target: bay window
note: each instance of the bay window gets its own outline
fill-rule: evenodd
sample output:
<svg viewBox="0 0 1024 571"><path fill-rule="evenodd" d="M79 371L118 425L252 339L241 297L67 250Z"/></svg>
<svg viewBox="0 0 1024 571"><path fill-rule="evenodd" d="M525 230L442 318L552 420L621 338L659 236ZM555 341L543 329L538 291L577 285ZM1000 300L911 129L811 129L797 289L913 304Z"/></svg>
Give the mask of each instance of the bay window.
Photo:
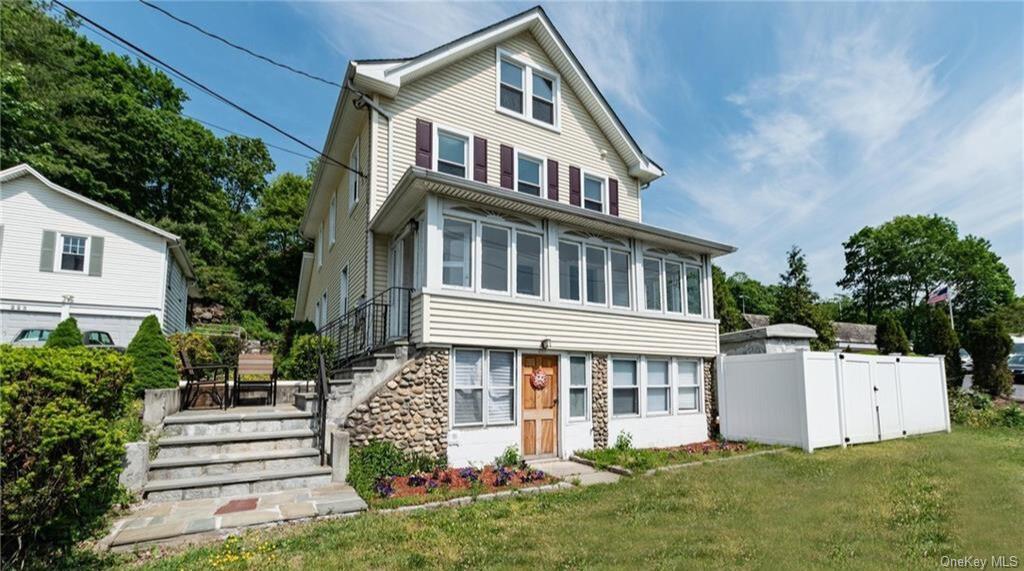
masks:
<svg viewBox="0 0 1024 571"><path fill-rule="evenodd" d="M481 231L481 287L486 290L508 292L509 246L509 230L487 225L483 225Z"/></svg>
<svg viewBox="0 0 1024 571"><path fill-rule="evenodd" d="M569 418L579 420L588 418L589 399L586 369L587 359L583 356L570 356L569 361Z"/></svg>
<svg viewBox="0 0 1024 571"><path fill-rule="evenodd" d="M646 309L654 311L661 311L661 264L658 259L650 258L644 258L643 263L643 278Z"/></svg>
<svg viewBox="0 0 1024 571"><path fill-rule="evenodd" d="M680 264L673 262L665 261L666 303L666 307L667 311L675 313L682 313L683 309L682 292L682 285L683 281L682 268Z"/></svg>
<svg viewBox="0 0 1024 571"><path fill-rule="evenodd" d="M468 170L468 138L463 136L438 129L437 134L437 161L436 170L466 179Z"/></svg>
<svg viewBox="0 0 1024 571"><path fill-rule="evenodd" d="M631 288L630 281L630 256L628 253L612 250L610 254L611 281L612 295L612 306L629 308L631 304L630 297Z"/></svg>
<svg viewBox="0 0 1024 571"><path fill-rule="evenodd" d="M604 212L604 180L590 175L584 177L583 207L587 209L598 212Z"/></svg>
<svg viewBox="0 0 1024 571"><path fill-rule="evenodd" d="M542 236L516 231L516 294L539 297L541 294Z"/></svg>
<svg viewBox="0 0 1024 571"><path fill-rule="evenodd" d="M515 422L516 396L515 354L511 351L486 351L479 349L454 349L453 354L452 383L453 387L452 410L453 426L476 426L510 424Z"/></svg>
<svg viewBox="0 0 1024 571"><path fill-rule="evenodd" d="M587 302L602 305L606 303L606 289L605 285L606 275L606 268L605 249L587 246L586 251L586 294Z"/></svg>
<svg viewBox="0 0 1024 571"><path fill-rule="evenodd" d="M676 408L680 411L696 411L699 407L699 397L700 385L698 371L698 365L697 361L683 360L677 361L677 395Z"/></svg>
<svg viewBox="0 0 1024 571"><path fill-rule="evenodd" d="M649 414L670 413L670 389L669 364L667 360L657 360L647 359L647 370L646 409Z"/></svg>
<svg viewBox="0 0 1024 571"><path fill-rule="evenodd" d="M472 273L472 261L473 225L464 221L446 218L444 222L443 235L443 281L444 285L468 288L472 285L471 279Z"/></svg>
<svg viewBox="0 0 1024 571"><path fill-rule="evenodd" d="M637 361L633 359L625 359L617 358L612 360L612 416L627 416L639 414L639 388L637 370Z"/></svg>
<svg viewBox="0 0 1024 571"><path fill-rule="evenodd" d="M517 161L517 191L536 196L541 196L543 161L531 158L520 154Z"/></svg>
<svg viewBox="0 0 1024 571"><path fill-rule="evenodd" d="M580 246L572 242L560 241L558 246L559 264L559 295L562 300L580 301Z"/></svg>
<svg viewBox="0 0 1024 571"><path fill-rule="evenodd" d="M701 291L702 273L699 267L686 265L686 308L687 314L694 315L702 315L702 300Z"/></svg>

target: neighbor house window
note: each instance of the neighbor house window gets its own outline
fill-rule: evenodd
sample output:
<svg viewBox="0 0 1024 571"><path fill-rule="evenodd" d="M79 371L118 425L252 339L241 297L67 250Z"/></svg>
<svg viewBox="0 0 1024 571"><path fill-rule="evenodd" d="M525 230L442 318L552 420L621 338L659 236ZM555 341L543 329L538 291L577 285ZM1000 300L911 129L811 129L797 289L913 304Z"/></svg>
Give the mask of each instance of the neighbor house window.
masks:
<svg viewBox="0 0 1024 571"><path fill-rule="evenodd" d="M661 311L661 265L659 259L647 258L643 259L643 275L646 309L656 311Z"/></svg>
<svg viewBox="0 0 1024 571"><path fill-rule="evenodd" d="M485 351L477 349L455 349L454 354L453 383L453 425L458 426L510 424L515 422L515 357L512 351Z"/></svg>
<svg viewBox="0 0 1024 571"><path fill-rule="evenodd" d="M336 218L337 206L337 194L333 194L331 198L328 217L328 235L329 245L333 246L336 240L336 224L337 216Z"/></svg>
<svg viewBox="0 0 1024 571"><path fill-rule="evenodd" d="M631 304L630 299L631 295L630 288L630 256L628 253L612 250L610 255L612 297L612 305L618 307L630 307Z"/></svg>
<svg viewBox="0 0 1024 571"><path fill-rule="evenodd" d="M535 66L519 60L514 56L499 48L497 57L498 83L497 105L500 111L517 115L530 122L547 126L558 126L559 77L553 71L539 69Z"/></svg>
<svg viewBox="0 0 1024 571"><path fill-rule="evenodd" d="M665 268L666 298L666 308L668 312L680 313L683 311L682 290L683 277L682 272L682 267L680 264L666 261L664 264Z"/></svg>
<svg viewBox="0 0 1024 571"><path fill-rule="evenodd" d="M612 359L612 414L615 416L639 414L639 389L637 371L637 361L630 359Z"/></svg>
<svg viewBox="0 0 1024 571"><path fill-rule="evenodd" d="M588 418L588 407L589 399L586 369L586 357L582 356L571 356L569 359L569 418L581 420Z"/></svg>
<svg viewBox="0 0 1024 571"><path fill-rule="evenodd" d="M554 119L555 99L554 95L555 89L555 83L554 79L533 71L532 75L533 79L532 84L532 117L536 120L549 124L554 124Z"/></svg>
<svg viewBox="0 0 1024 571"><path fill-rule="evenodd" d="M605 272L606 264L606 251L601 248L587 246L586 251L586 294L587 302L591 303L604 305L606 302Z"/></svg>
<svg viewBox="0 0 1024 571"><path fill-rule="evenodd" d="M69 236L63 236L62 251L60 265L60 270L82 272L85 270L85 258L87 237Z"/></svg>
<svg viewBox="0 0 1024 571"><path fill-rule="evenodd" d="M670 388L669 362L665 360L657 360L647 359L647 374L646 407L647 413L669 413Z"/></svg>
<svg viewBox="0 0 1024 571"><path fill-rule="evenodd" d="M437 136L438 149L437 162L437 170L452 175L465 178L467 174L468 154L468 138L439 130Z"/></svg>
<svg viewBox="0 0 1024 571"><path fill-rule="evenodd" d="M501 107L519 114L523 113L524 99L524 68L503 58L500 62L500 91L499 98Z"/></svg>
<svg viewBox="0 0 1024 571"><path fill-rule="evenodd" d="M701 271L698 267L686 265L686 310L688 314L695 315L702 315L701 287Z"/></svg>
<svg viewBox="0 0 1024 571"><path fill-rule="evenodd" d="M323 263L323 223L321 223L318 229L318 234L317 239L315 244L317 267L321 267Z"/></svg>
<svg viewBox="0 0 1024 571"><path fill-rule="evenodd" d="M516 231L516 292L523 295L534 296L541 296L542 245L542 240L541 236Z"/></svg>
<svg viewBox="0 0 1024 571"><path fill-rule="evenodd" d="M453 382L454 388L453 411L453 425L459 425L483 424L483 350L454 350Z"/></svg>
<svg viewBox="0 0 1024 571"><path fill-rule="evenodd" d="M519 155L517 163L517 191L536 196L541 196L542 178L541 174L542 172L543 161L525 156Z"/></svg>
<svg viewBox="0 0 1024 571"><path fill-rule="evenodd" d="M560 298L564 300L580 301L580 246L574 243L561 241L558 248L559 254L559 284Z"/></svg>
<svg viewBox="0 0 1024 571"><path fill-rule="evenodd" d="M346 312L349 305L349 283L348 268L346 267L341 270L339 285L339 303L340 311L339 315L345 315Z"/></svg>
<svg viewBox="0 0 1024 571"><path fill-rule="evenodd" d="M583 206L587 209L599 212L604 212L604 180L595 177L585 176L584 181Z"/></svg>
<svg viewBox="0 0 1024 571"><path fill-rule="evenodd" d="M505 229L491 226L483 225L481 231L481 285L483 289L504 292L508 292L509 246L509 231Z"/></svg>
<svg viewBox="0 0 1024 571"><path fill-rule="evenodd" d="M681 360L677 362L677 395L676 408L680 411L696 411L699 407L699 396L700 386L698 372L698 363L695 361L687 361Z"/></svg>
<svg viewBox="0 0 1024 571"><path fill-rule="evenodd" d="M443 275L442 279L444 285L460 287L471 287L473 227L472 223L451 219L445 219L443 233Z"/></svg>
<svg viewBox="0 0 1024 571"><path fill-rule="evenodd" d="M358 190L358 175L348 170L347 175L349 199L349 212L351 213L359 199ZM357 138L350 153L349 162L349 166L356 170L360 170L359 143L359 139Z"/></svg>

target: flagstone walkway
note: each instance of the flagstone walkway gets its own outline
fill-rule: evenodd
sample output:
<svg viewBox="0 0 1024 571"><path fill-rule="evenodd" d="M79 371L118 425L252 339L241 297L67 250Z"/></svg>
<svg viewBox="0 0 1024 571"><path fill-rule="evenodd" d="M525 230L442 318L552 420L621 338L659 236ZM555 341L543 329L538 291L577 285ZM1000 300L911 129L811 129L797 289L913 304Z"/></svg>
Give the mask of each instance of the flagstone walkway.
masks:
<svg viewBox="0 0 1024 571"><path fill-rule="evenodd" d="M622 476L610 472L598 470L590 466L569 460L551 459L553 460L532 461L529 465L564 481L571 482L576 479L582 487L597 484L617 482Z"/></svg>
<svg viewBox="0 0 1024 571"><path fill-rule="evenodd" d="M340 484L331 484L327 486L311 489L298 489L245 496L189 500L142 504L115 522L110 533L100 543L100 547L108 547L115 552L161 544L173 544L213 536L224 536L240 528L273 524L321 516L362 512L368 507L351 486Z"/></svg>

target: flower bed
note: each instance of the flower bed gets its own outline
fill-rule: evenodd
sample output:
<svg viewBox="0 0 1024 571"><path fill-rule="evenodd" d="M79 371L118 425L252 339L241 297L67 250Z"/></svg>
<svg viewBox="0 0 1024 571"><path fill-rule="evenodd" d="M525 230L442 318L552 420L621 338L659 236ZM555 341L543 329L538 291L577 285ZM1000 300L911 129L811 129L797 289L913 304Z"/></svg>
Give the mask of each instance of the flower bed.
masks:
<svg viewBox="0 0 1024 571"><path fill-rule="evenodd" d="M611 466L619 466L635 473L658 467L695 462L711 459L739 455L755 451L765 450L771 447L754 443L711 440L677 447L663 448L637 449L627 445L619 445L605 449L597 449L577 452L576 455L594 463L595 467L602 469Z"/></svg>
<svg viewBox="0 0 1024 571"><path fill-rule="evenodd" d="M470 467L464 468L437 468L429 472L419 472L406 476L391 476L378 479L374 486L374 496L366 500L374 507L383 508L445 500L456 497L476 495L504 490L538 486L552 483L558 480L542 471L523 465L516 467L488 466L480 469Z"/></svg>

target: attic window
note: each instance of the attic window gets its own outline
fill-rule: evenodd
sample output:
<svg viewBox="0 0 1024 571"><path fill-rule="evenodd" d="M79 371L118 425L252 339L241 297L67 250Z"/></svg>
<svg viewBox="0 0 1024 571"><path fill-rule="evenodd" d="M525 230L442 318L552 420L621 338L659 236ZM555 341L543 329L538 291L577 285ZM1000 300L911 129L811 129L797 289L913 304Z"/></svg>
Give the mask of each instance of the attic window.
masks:
<svg viewBox="0 0 1024 571"><path fill-rule="evenodd" d="M497 57L498 79L497 108L499 112L516 116L544 127L558 127L559 78L554 72L541 69L518 60L510 54L499 48Z"/></svg>

